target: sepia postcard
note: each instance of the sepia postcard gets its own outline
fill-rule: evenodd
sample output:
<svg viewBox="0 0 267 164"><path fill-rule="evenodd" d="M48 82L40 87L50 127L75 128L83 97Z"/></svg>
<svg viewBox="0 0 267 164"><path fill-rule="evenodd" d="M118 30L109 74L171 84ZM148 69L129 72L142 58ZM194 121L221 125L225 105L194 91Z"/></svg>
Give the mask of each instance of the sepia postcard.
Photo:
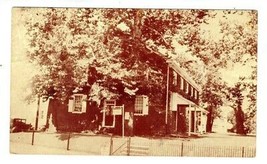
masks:
<svg viewBox="0 0 267 164"><path fill-rule="evenodd" d="M10 151L11 154L45 154L127 156L223 157L243 157L248 158L256 156L256 109L257 93L257 48L258 18L256 10L219 10L185 9L141 9L119 8L115 9L89 8L46 8L14 7L12 11L12 46L11 69Z"/></svg>

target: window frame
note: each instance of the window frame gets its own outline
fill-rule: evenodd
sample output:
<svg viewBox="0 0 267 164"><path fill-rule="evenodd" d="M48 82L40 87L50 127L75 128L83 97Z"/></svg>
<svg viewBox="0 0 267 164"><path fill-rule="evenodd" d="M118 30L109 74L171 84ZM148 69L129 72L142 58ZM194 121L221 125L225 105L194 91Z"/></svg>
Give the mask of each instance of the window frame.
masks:
<svg viewBox="0 0 267 164"><path fill-rule="evenodd" d="M138 95L135 97L134 110L134 115L140 115L138 116L148 115L148 106L149 108L148 100L148 96L144 95Z"/></svg>
<svg viewBox="0 0 267 164"><path fill-rule="evenodd" d="M191 86L191 95L189 96L194 97L194 90L195 90L193 86Z"/></svg>
<svg viewBox="0 0 267 164"><path fill-rule="evenodd" d="M195 90L195 95L194 97L197 101L198 97L198 92L199 91Z"/></svg>
<svg viewBox="0 0 267 164"><path fill-rule="evenodd" d="M186 91L185 91L188 95L189 91L189 84L190 83L186 82L186 89L185 87Z"/></svg>
<svg viewBox="0 0 267 164"><path fill-rule="evenodd" d="M83 94L74 94L70 97L68 105L68 112L76 114L86 113L87 107L87 95ZM75 111L76 107L77 102L76 101L78 96L80 97L81 95L81 98L79 98L80 100L79 105L81 109L80 110L76 110Z"/></svg>
<svg viewBox="0 0 267 164"><path fill-rule="evenodd" d="M82 111L82 107L83 95L81 94L75 94L74 97L73 108L73 112L81 113ZM76 110L76 108L79 108L79 110Z"/></svg>

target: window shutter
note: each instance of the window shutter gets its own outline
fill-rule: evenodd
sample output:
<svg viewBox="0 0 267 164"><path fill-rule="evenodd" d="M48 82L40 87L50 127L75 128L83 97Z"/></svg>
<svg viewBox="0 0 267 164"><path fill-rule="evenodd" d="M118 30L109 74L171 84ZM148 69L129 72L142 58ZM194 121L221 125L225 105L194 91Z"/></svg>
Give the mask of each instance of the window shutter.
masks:
<svg viewBox="0 0 267 164"><path fill-rule="evenodd" d="M82 111L80 112L85 113L86 113L87 99L87 95L83 95L82 102Z"/></svg>
<svg viewBox="0 0 267 164"><path fill-rule="evenodd" d="M73 112L74 104L74 99L72 98L73 99L69 99L68 106L68 112Z"/></svg>

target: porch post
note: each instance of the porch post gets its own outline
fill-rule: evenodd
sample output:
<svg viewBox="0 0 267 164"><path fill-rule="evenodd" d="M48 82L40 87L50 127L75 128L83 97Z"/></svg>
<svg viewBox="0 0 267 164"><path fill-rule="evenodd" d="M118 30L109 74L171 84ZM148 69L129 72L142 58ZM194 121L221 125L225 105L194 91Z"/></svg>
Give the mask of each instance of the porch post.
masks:
<svg viewBox="0 0 267 164"><path fill-rule="evenodd" d="M125 115L124 106L123 104L122 106L122 137L124 138L125 129L124 125L125 127L124 123L125 117L124 113Z"/></svg>
<svg viewBox="0 0 267 164"><path fill-rule="evenodd" d="M102 126L103 128L105 125L105 115L106 109L104 107L103 111L103 115Z"/></svg>
<svg viewBox="0 0 267 164"><path fill-rule="evenodd" d="M200 133L203 134L203 127L202 129L203 125L202 127L203 123L202 124L203 117L202 119L203 115L203 111L201 110L200 114L201 113L200 121L201 131Z"/></svg>
<svg viewBox="0 0 267 164"><path fill-rule="evenodd" d="M191 136L191 104L189 104L189 124L188 125L189 127L188 130L189 128L188 132L188 136Z"/></svg>
<svg viewBox="0 0 267 164"><path fill-rule="evenodd" d="M179 109L179 105L177 105L176 118L175 124L176 132L178 132L178 119Z"/></svg>
<svg viewBox="0 0 267 164"><path fill-rule="evenodd" d="M196 111L196 107L194 107L194 133L196 133L196 124L197 126L196 121L197 123L196 117L197 119L196 115L197 115Z"/></svg>

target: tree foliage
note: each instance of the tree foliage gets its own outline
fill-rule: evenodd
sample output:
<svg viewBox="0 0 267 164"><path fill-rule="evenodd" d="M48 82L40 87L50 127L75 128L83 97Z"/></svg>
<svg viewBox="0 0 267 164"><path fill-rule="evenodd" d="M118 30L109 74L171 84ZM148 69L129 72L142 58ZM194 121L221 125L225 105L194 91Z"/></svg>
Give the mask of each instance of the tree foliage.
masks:
<svg viewBox="0 0 267 164"><path fill-rule="evenodd" d="M242 80L247 90L246 96L250 103L248 115L254 118L256 111L256 68L255 64L257 59L257 13L253 11L245 11L181 10L133 9L94 9L37 8L33 9L22 9L24 14L32 14L26 21L27 35L30 45L28 52L28 59L40 68L40 73L32 79L33 95L45 95L52 96L64 102L75 89L88 87L88 95L93 99L100 99L111 96L123 98L127 101L133 98L137 94L149 94L151 106L159 113L164 109L161 105L165 103L166 90L165 85L166 79L166 59L173 59L178 61L188 72L197 83L202 86L202 92L201 99L209 111L208 131L211 131L213 120L220 115L219 107L225 105L224 98L227 94L225 91L228 85L221 77L220 69L228 68L236 63L251 64L251 76ZM212 30L202 30L212 25L215 21L219 20L218 29L216 39L212 35ZM249 17L243 22L233 22L233 17ZM184 48L183 52L179 51Z"/></svg>
<svg viewBox="0 0 267 164"><path fill-rule="evenodd" d="M242 108L244 97L242 93L242 92L244 89L241 83L237 83L234 87L230 88L229 89L229 95L226 97L232 102L233 102L231 106L232 107L234 111L235 121L235 125L236 133L239 134L245 135L248 132L246 128L245 130L245 124L244 126L245 120L245 114Z"/></svg>
<svg viewBox="0 0 267 164"><path fill-rule="evenodd" d="M115 92L114 85L131 90L144 87L151 90L156 89L160 89L166 69L163 65L159 65L168 54L163 54L166 56L160 56L159 49L171 50L171 38L174 33L185 33L189 36L191 29L199 24L205 15L206 11L190 10L156 10L114 9L35 9L36 16L27 22L28 34L30 41L31 48L28 55L30 60L38 65L42 74L35 78L34 85L36 95L53 88L58 97L63 98L67 97L75 87L78 87L84 84L86 77L85 75L88 70L93 70L97 72L99 76L97 80L101 81L101 85ZM193 38L188 38L187 42L193 42ZM122 89L117 92L123 94ZM42 82L37 84L38 79Z"/></svg>
<svg viewBox="0 0 267 164"><path fill-rule="evenodd" d="M251 116L245 118L248 122L252 122L248 120L255 120L256 102L256 78L257 72L256 68L257 56L257 11L246 11L226 10L224 11L210 11L210 14L213 19L208 19L208 25L204 25L204 30L197 32L198 39L196 44L191 45L189 48L197 58L201 60L205 67L204 77L198 79L204 79L203 86L202 101L206 105L209 112L207 130L211 132L212 122L213 119L220 116L218 110L219 110L218 106L226 105L235 101L230 99L226 100L225 98L229 93L227 92L229 87L232 88L232 84L227 83L224 79L220 78L224 75L220 70L233 68L237 63L247 67L250 74L249 76L239 78L239 82L243 84L248 92L244 93L249 103L250 103L247 115ZM209 28L211 24L215 24L216 28L212 29ZM218 26L214 20L219 20ZM218 35L213 36L213 32ZM212 83L210 79L213 79Z"/></svg>

